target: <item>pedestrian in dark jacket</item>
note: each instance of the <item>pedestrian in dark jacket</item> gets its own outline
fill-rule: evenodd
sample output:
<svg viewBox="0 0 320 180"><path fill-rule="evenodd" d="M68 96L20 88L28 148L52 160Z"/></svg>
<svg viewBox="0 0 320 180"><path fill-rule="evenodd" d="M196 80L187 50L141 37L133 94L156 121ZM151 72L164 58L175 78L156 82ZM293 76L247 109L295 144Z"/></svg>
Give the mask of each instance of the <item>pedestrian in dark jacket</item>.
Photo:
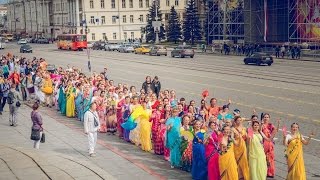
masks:
<svg viewBox="0 0 320 180"><path fill-rule="evenodd" d="M43 129L43 123L41 115L38 111L39 105L36 101L32 107L33 111L31 113L31 119L33 124L32 127L33 130L39 130L40 132L40 140L34 141L34 147L35 149L39 149L40 143L41 137L42 139Z"/></svg>
<svg viewBox="0 0 320 180"><path fill-rule="evenodd" d="M157 95L157 98L159 98L159 94L161 90L161 84L158 78L158 76L155 76L152 82L152 84L151 88L153 92Z"/></svg>
<svg viewBox="0 0 320 180"><path fill-rule="evenodd" d="M142 85L142 89L143 89L145 93L149 93L148 92L149 89L153 90L151 89L152 83L151 78L152 77L148 76L147 75L146 80Z"/></svg>

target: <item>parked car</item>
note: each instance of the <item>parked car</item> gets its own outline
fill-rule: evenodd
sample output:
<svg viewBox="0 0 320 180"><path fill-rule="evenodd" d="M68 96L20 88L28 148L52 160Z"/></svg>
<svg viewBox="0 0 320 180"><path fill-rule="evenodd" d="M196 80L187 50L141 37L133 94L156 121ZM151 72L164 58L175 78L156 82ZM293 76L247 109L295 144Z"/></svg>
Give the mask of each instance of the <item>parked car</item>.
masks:
<svg viewBox="0 0 320 180"><path fill-rule="evenodd" d="M251 56L247 57L244 58L244 62L246 65L249 64L255 64L259 66L262 64L268 64L266 65L271 66L273 64L273 60L272 56L266 53L256 52L257 53L253 53Z"/></svg>
<svg viewBox="0 0 320 180"><path fill-rule="evenodd" d="M134 50L133 46L129 45L120 45L119 49L117 50L120 52L127 53L132 52L130 53L134 52Z"/></svg>
<svg viewBox="0 0 320 180"><path fill-rule="evenodd" d="M135 54L146 54L150 52L150 50L149 46L139 46L134 49Z"/></svg>
<svg viewBox="0 0 320 180"><path fill-rule="evenodd" d="M95 50L103 50L104 49L105 43L100 41L96 41L98 42L94 42L93 45L92 49Z"/></svg>
<svg viewBox="0 0 320 180"><path fill-rule="evenodd" d="M20 53L32 53L33 51L32 47L30 45L26 44L24 46L23 44L20 48Z"/></svg>
<svg viewBox="0 0 320 180"><path fill-rule="evenodd" d="M46 38L39 38L38 40L37 38L37 43L42 44L49 44L49 40Z"/></svg>
<svg viewBox="0 0 320 180"><path fill-rule="evenodd" d="M183 57L190 56L188 57L193 58L195 53L193 49L189 46L179 46L175 48L173 48L175 49L171 51L171 57L174 57L179 56L181 58L185 58Z"/></svg>
<svg viewBox="0 0 320 180"><path fill-rule="evenodd" d="M25 39L21 39L16 43L20 45L27 44L27 40Z"/></svg>
<svg viewBox="0 0 320 180"><path fill-rule="evenodd" d="M93 42L87 42L87 48L92 48L93 46Z"/></svg>
<svg viewBox="0 0 320 180"><path fill-rule="evenodd" d="M119 44L109 43L110 44L106 44L105 47L105 51L118 51L120 46Z"/></svg>
<svg viewBox="0 0 320 180"><path fill-rule="evenodd" d="M167 56L167 49L163 46L152 46L150 49L149 55L151 56L152 55L160 56L163 55Z"/></svg>

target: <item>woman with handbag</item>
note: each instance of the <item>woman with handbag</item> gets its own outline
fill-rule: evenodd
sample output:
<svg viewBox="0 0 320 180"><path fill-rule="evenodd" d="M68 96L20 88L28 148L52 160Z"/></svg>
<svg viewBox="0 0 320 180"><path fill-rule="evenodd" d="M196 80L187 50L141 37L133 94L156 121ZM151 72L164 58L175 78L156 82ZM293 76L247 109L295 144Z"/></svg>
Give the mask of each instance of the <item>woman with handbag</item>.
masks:
<svg viewBox="0 0 320 180"><path fill-rule="evenodd" d="M43 123L42 118L40 113L38 111L39 105L36 101L32 107L33 111L31 113L31 118L33 125L32 124L31 140L34 140L34 147L35 149L39 149L40 143L41 137L42 139L43 131L43 127L42 129Z"/></svg>

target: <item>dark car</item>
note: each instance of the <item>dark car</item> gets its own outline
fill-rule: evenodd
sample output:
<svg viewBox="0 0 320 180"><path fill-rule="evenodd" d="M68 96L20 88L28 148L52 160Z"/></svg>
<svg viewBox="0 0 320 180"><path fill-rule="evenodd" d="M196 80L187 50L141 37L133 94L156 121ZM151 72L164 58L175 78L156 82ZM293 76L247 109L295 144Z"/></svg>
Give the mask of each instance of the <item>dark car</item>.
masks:
<svg viewBox="0 0 320 180"><path fill-rule="evenodd" d="M37 41L37 43L42 44L49 44L49 40L46 38L39 38Z"/></svg>
<svg viewBox="0 0 320 180"><path fill-rule="evenodd" d="M94 50L104 50L105 43L103 42L97 41L99 42L94 42L92 48Z"/></svg>
<svg viewBox="0 0 320 180"><path fill-rule="evenodd" d="M150 49L149 54L150 56L154 55L158 56L163 55L167 56L167 49L163 46L152 46Z"/></svg>
<svg viewBox="0 0 320 180"><path fill-rule="evenodd" d="M272 56L266 53L253 53L251 56L247 57L244 58L244 63L247 64L255 64L259 66L262 64L268 64L266 65L271 66L273 62L273 60Z"/></svg>
<svg viewBox="0 0 320 180"><path fill-rule="evenodd" d="M194 50L189 46L179 46L175 48L173 48L175 49L171 51L171 57L175 57L177 56L181 58L183 58L187 56L190 56L188 57L193 58L195 53L194 54Z"/></svg>
<svg viewBox="0 0 320 180"><path fill-rule="evenodd" d="M22 45L20 48L20 53L32 53L33 51L32 47L29 45Z"/></svg>

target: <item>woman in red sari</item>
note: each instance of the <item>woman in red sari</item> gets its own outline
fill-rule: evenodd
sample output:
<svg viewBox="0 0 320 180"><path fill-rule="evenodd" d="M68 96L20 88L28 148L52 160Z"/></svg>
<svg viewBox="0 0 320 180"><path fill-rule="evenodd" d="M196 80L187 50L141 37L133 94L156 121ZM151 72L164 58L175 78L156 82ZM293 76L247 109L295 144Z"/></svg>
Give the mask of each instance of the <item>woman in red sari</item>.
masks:
<svg viewBox="0 0 320 180"><path fill-rule="evenodd" d="M217 131L218 127L218 125L216 122L211 121L208 125L209 129L206 136L207 136L205 140L205 150L206 159L208 163L207 165L208 169L208 180L220 180L219 161L219 140L218 142L219 131Z"/></svg>
<svg viewBox="0 0 320 180"><path fill-rule="evenodd" d="M163 137L164 142L166 142L165 140L166 132L166 128L165 124L167 120L167 119L171 117L171 106L167 104L167 105L164 106L164 113L162 114L161 121L162 125L161 123L161 137ZM170 155L170 149L165 146L164 147L164 159L168 161L169 161Z"/></svg>
<svg viewBox="0 0 320 180"><path fill-rule="evenodd" d="M161 118L162 106L160 105L158 105L157 109L153 112L151 118L150 117L150 122L152 122L152 141L154 153L158 155L163 155L164 153L164 144L163 139L160 133L161 131Z"/></svg>
<svg viewBox="0 0 320 180"><path fill-rule="evenodd" d="M150 103L151 103L151 107L152 111L155 111L160 104L161 103L157 100L157 96L154 92L151 96Z"/></svg>
<svg viewBox="0 0 320 180"><path fill-rule="evenodd" d="M261 117L262 117L262 125L261 130L270 141L265 141L263 142L264 150L266 155L268 171L267 172L267 177L272 178L274 178L275 174L275 160L274 147L274 143L273 139L278 131L279 127L279 119L278 122L277 129L270 121L270 116L268 113L264 113Z"/></svg>

